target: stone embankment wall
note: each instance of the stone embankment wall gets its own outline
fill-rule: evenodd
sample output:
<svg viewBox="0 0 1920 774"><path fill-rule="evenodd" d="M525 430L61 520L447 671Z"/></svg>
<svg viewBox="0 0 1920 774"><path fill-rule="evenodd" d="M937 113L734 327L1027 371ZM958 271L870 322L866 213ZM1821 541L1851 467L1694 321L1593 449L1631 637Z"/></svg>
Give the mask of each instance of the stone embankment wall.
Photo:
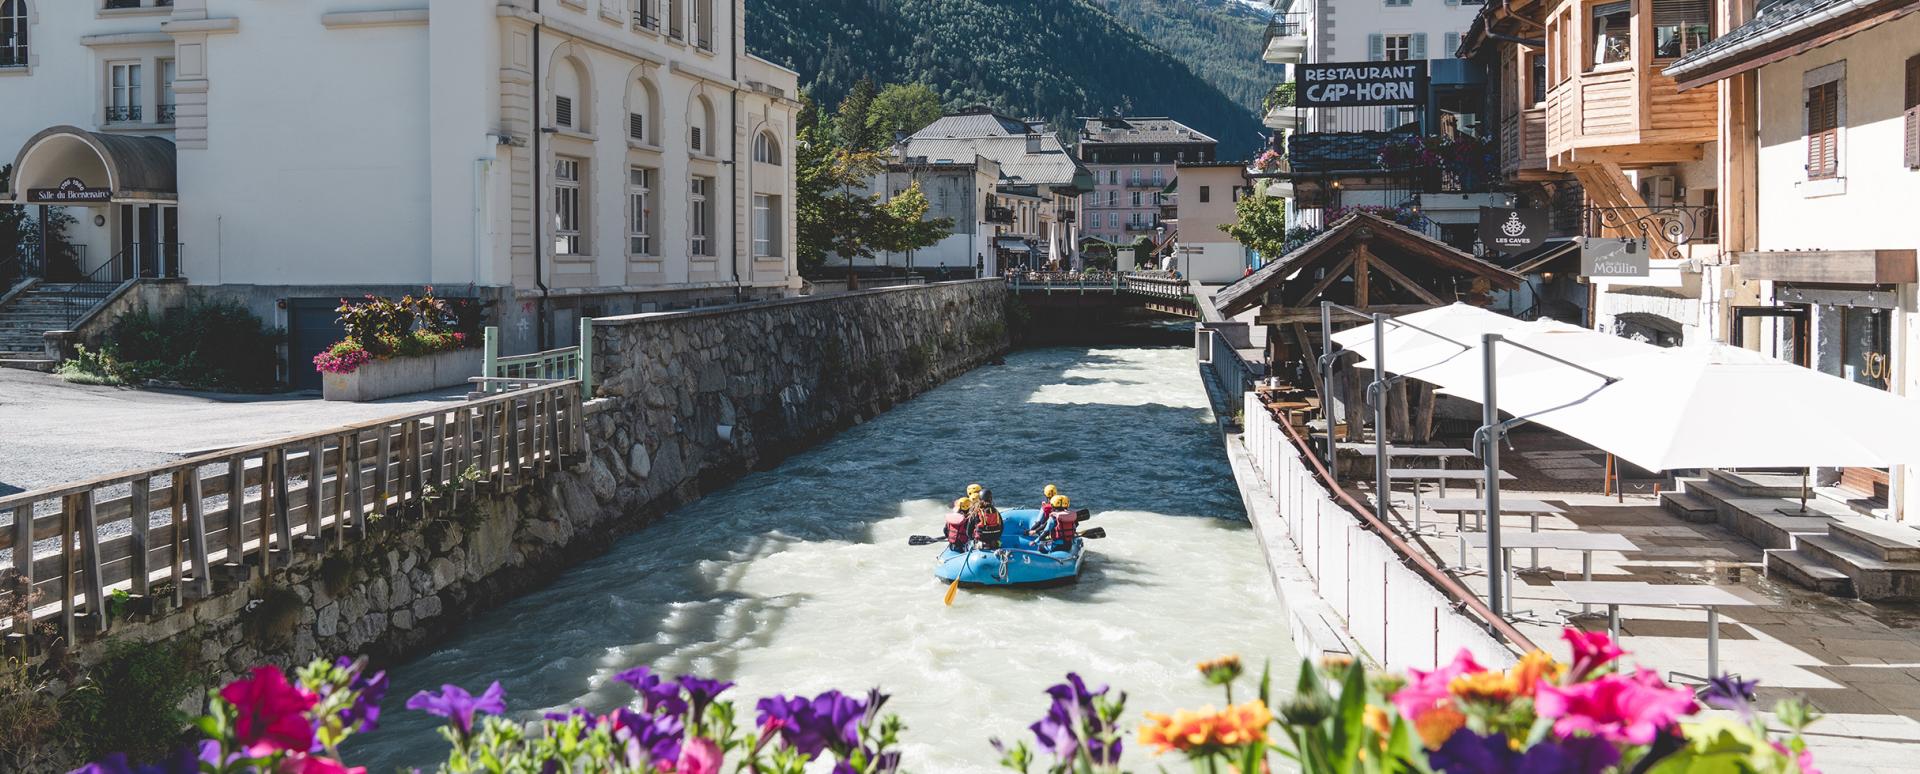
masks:
<svg viewBox="0 0 1920 774"><path fill-rule="evenodd" d="M213 597L156 616L116 618L111 635L74 653L80 663L96 661L114 639L176 643L217 676L234 675L262 662L297 663L319 656L366 654L389 659L419 650L470 615L539 585L583 559L608 550L612 536L637 529L667 511L754 469L762 468L1006 352L1006 285L989 279L785 300L714 309L628 316L600 321L594 335L599 399L587 404L587 455L508 491L450 497L375 520L365 538L234 584Z"/></svg>

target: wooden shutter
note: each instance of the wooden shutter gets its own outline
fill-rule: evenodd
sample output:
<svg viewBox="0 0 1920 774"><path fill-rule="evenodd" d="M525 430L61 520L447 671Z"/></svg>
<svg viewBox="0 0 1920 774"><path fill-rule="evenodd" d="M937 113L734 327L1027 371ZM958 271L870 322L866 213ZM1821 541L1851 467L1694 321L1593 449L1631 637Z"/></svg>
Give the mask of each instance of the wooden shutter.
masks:
<svg viewBox="0 0 1920 774"><path fill-rule="evenodd" d="M555 112L556 122L560 127L574 127L573 108L573 102L571 98L564 96L555 96Z"/></svg>
<svg viewBox="0 0 1920 774"><path fill-rule="evenodd" d="M1414 33L1411 37L1409 49L1408 59L1417 61L1427 59L1427 33Z"/></svg>
<svg viewBox="0 0 1920 774"><path fill-rule="evenodd" d="M1384 35L1377 33L1368 35L1369 56L1368 61L1381 61L1385 59L1384 44Z"/></svg>
<svg viewBox="0 0 1920 774"><path fill-rule="evenodd" d="M1904 126L1905 166L1910 169L1920 168L1920 54L1906 60L1905 73Z"/></svg>
<svg viewBox="0 0 1920 774"><path fill-rule="evenodd" d="M1460 33L1456 32L1449 32L1444 34L1444 49L1440 58L1452 58L1456 57L1460 44Z"/></svg>
<svg viewBox="0 0 1920 774"><path fill-rule="evenodd" d="M644 141L646 139L645 124L645 119L642 113L630 113L629 122L629 134L632 139Z"/></svg>
<svg viewBox="0 0 1920 774"><path fill-rule="evenodd" d="M1807 131L1807 157L1806 168L1808 179L1837 176L1838 128L1838 103L1839 83L1835 80L1808 88L1806 105Z"/></svg>

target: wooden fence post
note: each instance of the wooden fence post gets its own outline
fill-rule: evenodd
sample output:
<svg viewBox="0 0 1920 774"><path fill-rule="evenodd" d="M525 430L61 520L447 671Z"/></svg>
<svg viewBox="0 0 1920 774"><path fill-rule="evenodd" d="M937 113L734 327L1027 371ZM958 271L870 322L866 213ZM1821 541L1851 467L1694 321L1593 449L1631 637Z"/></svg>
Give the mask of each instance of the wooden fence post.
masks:
<svg viewBox="0 0 1920 774"><path fill-rule="evenodd" d="M149 595L150 565L149 529L151 518L151 477L142 476L131 481L129 508L131 519L129 537L129 571L132 594L144 597Z"/></svg>
<svg viewBox="0 0 1920 774"><path fill-rule="evenodd" d="M203 492L198 465L185 467L184 497L186 506L187 531L189 547L191 551L197 598L206 598L212 595L212 583L207 532L204 514Z"/></svg>
<svg viewBox="0 0 1920 774"><path fill-rule="evenodd" d="M92 621L91 630L96 633L106 631L109 623L106 607L107 603L102 575L97 518L93 489L87 489L73 496L78 506L80 537L81 565L85 584L87 616Z"/></svg>
<svg viewBox="0 0 1920 774"><path fill-rule="evenodd" d="M578 361L578 375L581 382L581 393L584 399L593 399L593 373L594 357L593 340L595 319L590 317L582 317L579 322Z"/></svg>
<svg viewBox="0 0 1920 774"><path fill-rule="evenodd" d="M483 370L481 376L491 378L499 376L498 370L499 350L499 329L495 326L486 326L483 331ZM483 393L490 393L494 390L492 384L484 381L479 384L479 391Z"/></svg>
<svg viewBox="0 0 1920 774"><path fill-rule="evenodd" d="M272 450L269 456L273 460L274 520L276 544L275 551L266 555L272 558L276 553L278 562L283 566L291 562L293 554L289 496L290 484L288 470L289 456L287 447L281 446ZM265 543L265 531L261 541Z"/></svg>
<svg viewBox="0 0 1920 774"><path fill-rule="evenodd" d="M227 522L228 526L226 538L227 551L224 562L231 567L243 567L245 562L244 539L245 481L243 456L234 456L228 461Z"/></svg>

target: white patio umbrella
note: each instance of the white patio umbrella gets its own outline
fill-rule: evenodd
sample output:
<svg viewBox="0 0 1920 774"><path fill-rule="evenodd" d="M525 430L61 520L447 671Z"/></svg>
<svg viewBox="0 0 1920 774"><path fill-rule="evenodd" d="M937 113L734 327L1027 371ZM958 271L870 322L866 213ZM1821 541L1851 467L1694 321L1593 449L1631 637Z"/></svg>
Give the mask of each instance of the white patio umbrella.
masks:
<svg viewBox="0 0 1920 774"><path fill-rule="evenodd" d="M1606 376L1618 377L1628 371L1619 363L1657 355L1666 350L1649 344L1542 319L1502 333L1507 344L1496 346L1499 403L1504 412L1521 415L1558 406L1585 396L1606 383ZM1478 402L1484 397L1484 357L1479 346L1472 352L1426 369L1412 376L1437 384L1442 392ZM1584 371L1567 363L1576 363L1589 370Z"/></svg>
<svg viewBox="0 0 1920 774"><path fill-rule="evenodd" d="M1386 371L1422 379L1421 372L1447 362L1464 361L1477 362L1473 357L1461 357L1476 352L1484 333L1505 333L1528 323L1461 302L1394 318L1385 325ZM1369 324L1334 333L1334 341L1362 356L1361 366L1371 368L1374 349L1373 325Z"/></svg>
<svg viewBox="0 0 1920 774"><path fill-rule="evenodd" d="M1649 357L1623 359L1610 364L1623 373L1617 382L1570 406L1541 410L1530 418L1650 470L1715 467L1890 466L1920 462L1920 402L1725 344L1663 350ZM1504 410L1508 403L1504 379L1500 401Z"/></svg>

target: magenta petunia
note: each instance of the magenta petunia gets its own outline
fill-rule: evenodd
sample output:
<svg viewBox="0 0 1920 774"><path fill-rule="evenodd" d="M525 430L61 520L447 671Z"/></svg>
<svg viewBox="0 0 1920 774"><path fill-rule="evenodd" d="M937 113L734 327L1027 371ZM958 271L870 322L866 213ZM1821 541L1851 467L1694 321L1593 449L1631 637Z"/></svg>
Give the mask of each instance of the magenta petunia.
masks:
<svg viewBox="0 0 1920 774"><path fill-rule="evenodd" d="M1697 708L1692 692L1684 688L1669 686L1653 671L1641 669L1630 675L1612 674L1587 682L1564 686L1541 684L1535 698L1535 711L1540 717L1554 719L1554 732L1563 738L1581 734L1598 736L1613 742L1640 745L1651 744L1661 729L1672 726L1680 716L1694 713Z"/></svg>
<svg viewBox="0 0 1920 774"><path fill-rule="evenodd" d="M1596 670L1617 660L1624 653L1604 631L1587 632L1571 627L1562 630L1562 638L1568 642L1572 656L1568 681L1576 682L1585 678Z"/></svg>
<svg viewBox="0 0 1920 774"><path fill-rule="evenodd" d="M291 684L279 667L262 666L254 669L250 676L233 682L221 689L220 696L234 707L236 712L234 734L242 749L250 756L257 757L277 751L306 752L313 747L314 731L312 720L305 715L318 701L317 697Z"/></svg>
<svg viewBox="0 0 1920 774"><path fill-rule="evenodd" d="M1486 671L1466 649L1460 649L1453 661L1437 670L1429 671L1410 669L1408 683L1390 698L1403 717L1411 721L1450 700L1449 685L1457 677Z"/></svg>
<svg viewBox="0 0 1920 774"><path fill-rule="evenodd" d="M674 769L675 774L719 774L723 764L723 752L715 742L702 738L694 738L684 743Z"/></svg>

